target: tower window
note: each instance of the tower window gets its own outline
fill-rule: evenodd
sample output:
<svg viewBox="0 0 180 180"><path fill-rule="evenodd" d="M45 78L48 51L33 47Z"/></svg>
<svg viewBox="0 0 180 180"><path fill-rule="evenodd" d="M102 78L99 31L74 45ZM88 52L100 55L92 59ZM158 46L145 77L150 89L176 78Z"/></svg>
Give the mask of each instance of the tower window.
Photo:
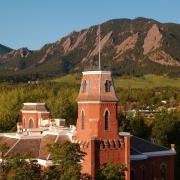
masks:
<svg viewBox="0 0 180 180"><path fill-rule="evenodd" d="M82 85L82 91L83 93L86 92L86 87L87 85L86 80L83 80Z"/></svg>
<svg viewBox="0 0 180 180"><path fill-rule="evenodd" d="M105 113L105 130L108 130L109 128L109 112L107 110Z"/></svg>
<svg viewBox="0 0 180 180"><path fill-rule="evenodd" d="M110 80L106 80L105 87L105 92L110 92L110 90L112 83Z"/></svg>
<svg viewBox="0 0 180 180"><path fill-rule="evenodd" d="M84 129L85 125L84 122L85 124L84 120L85 122L84 115L84 111L82 111L81 118L82 122L81 127L81 129Z"/></svg>

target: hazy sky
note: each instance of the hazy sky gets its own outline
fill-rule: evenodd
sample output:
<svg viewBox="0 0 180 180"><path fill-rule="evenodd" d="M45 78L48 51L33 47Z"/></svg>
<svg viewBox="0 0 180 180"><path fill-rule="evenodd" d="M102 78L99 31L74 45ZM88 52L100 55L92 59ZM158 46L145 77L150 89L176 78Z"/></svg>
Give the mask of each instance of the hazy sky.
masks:
<svg viewBox="0 0 180 180"><path fill-rule="evenodd" d="M13 48L27 47L31 49L38 49L42 47L45 43L53 42L59 39L63 36L66 35L75 29L77 31L95 24L97 24L113 18L133 18L141 16L142 17L152 18L157 20L161 22L171 22L180 23L180 0L0 0L0 44L3 44Z"/></svg>

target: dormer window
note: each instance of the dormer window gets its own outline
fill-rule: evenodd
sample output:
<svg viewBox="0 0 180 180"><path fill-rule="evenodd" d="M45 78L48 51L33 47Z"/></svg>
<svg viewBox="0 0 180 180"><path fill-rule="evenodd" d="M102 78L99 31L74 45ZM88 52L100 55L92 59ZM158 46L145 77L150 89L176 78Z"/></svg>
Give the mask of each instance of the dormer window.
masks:
<svg viewBox="0 0 180 180"><path fill-rule="evenodd" d="M87 85L86 80L83 80L82 85L82 92L85 93L86 91L86 87Z"/></svg>
<svg viewBox="0 0 180 180"><path fill-rule="evenodd" d="M105 92L110 92L110 89L112 85L112 82L110 80L106 80L105 87Z"/></svg>

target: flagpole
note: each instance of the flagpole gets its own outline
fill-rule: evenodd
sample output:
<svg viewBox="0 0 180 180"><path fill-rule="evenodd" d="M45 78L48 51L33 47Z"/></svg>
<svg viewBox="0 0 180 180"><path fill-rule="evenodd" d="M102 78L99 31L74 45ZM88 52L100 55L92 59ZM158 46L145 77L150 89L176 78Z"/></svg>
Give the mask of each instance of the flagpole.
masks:
<svg viewBox="0 0 180 180"><path fill-rule="evenodd" d="M100 32L100 23L99 26L99 39L98 37L99 41L99 72L101 69L101 50L100 41L101 37Z"/></svg>

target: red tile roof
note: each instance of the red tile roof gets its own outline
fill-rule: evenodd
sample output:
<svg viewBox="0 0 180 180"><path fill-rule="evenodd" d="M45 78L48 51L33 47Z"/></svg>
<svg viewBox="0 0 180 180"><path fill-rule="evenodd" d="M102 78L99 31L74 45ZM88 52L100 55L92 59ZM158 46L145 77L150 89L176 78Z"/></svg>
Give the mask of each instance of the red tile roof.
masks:
<svg viewBox="0 0 180 180"><path fill-rule="evenodd" d="M30 153L31 158L37 158L39 154L40 141L42 140L38 139L20 139L18 143L13 148L10 152L11 153L17 154L18 153L22 154L25 153Z"/></svg>

